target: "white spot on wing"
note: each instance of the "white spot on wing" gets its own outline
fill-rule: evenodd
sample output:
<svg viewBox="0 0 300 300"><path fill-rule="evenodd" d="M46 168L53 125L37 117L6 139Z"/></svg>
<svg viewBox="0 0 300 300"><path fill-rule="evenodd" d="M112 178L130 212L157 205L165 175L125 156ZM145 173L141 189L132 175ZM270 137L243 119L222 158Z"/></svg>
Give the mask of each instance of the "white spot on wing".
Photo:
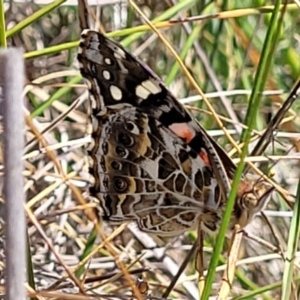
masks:
<svg viewBox="0 0 300 300"><path fill-rule="evenodd" d="M156 94L161 92L161 89L157 82L153 82L153 81L149 79L150 80L147 80L143 82L142 81L142 86L146 88L148 90L153 94Z"/></svg>
<svg viewBox="0 0 300 300"><path fill-rule="evenodd" d="M109 80L111 78L110 73L109 71L105 70L103 72L103 77L107 80Z"/></svg>
<svg viewBox="0 0 300 300"><path fill-rule="evenodd" d="M110 88L110 92L114 100L118 101L122 99L122 92L117 86L113 85L111 85Z"/></svg>
<svg viewBox="0 0 300 300"><path fill-rule="evenodd" d="M150 94L151 94L149 90L148 90L144 87L142 85L138 85L136 88L136 96L137 96L145 100L146 99L147 99Z"/></svg>
<svg viewBox="0 0 300 300"><path fill-rule="evenodd" d="M114 109L116 110L121 109L125 110L127 108L132 108L132 106L130 104L126 103L117 103L119 104L108 105L104 108Z"/></svg>
<svg viewBox="0 0 300 300"><path fill-rule="evenodd" d="M119 53L115 52L114 55L117 60L121 60L122 58L122 57Z"/></svg>
<svg viewBox="0 0 300 300"><path fill-rule="evenodd" d="M125 59L126 58L126 54L125 53L122 49L118 47L114 47L113 49L114 51L114 56L118 59L123 59L121 58Z"/></svg>
<svg viewBox="0 0 300 300"><path fill-rule="evenodd" d="M104 61L107 65L111 65L111 59L109 58L105 58Z"/></svg>

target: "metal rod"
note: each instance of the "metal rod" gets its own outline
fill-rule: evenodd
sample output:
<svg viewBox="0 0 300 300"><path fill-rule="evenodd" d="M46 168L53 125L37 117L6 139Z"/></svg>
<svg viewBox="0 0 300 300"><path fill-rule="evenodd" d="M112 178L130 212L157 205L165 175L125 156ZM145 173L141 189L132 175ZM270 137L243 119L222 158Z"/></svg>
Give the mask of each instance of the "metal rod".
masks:
<svg viewBox="0 0 300 300"><path fill-rule="evenodd" d="M25 217L24 210L24 206L25 196L23 190L23 163L22 159L24 144L24 131L23 106L22 92L24 81L24 64L22 51L14 48L0 51L0 81L3 93L2 111L4 122L4 129L3 133L4 139L3 144L4 160L4 189L5 211L6 245L5 249L6 259L6 300L26 299L25 283L26 261Z"/></svg>

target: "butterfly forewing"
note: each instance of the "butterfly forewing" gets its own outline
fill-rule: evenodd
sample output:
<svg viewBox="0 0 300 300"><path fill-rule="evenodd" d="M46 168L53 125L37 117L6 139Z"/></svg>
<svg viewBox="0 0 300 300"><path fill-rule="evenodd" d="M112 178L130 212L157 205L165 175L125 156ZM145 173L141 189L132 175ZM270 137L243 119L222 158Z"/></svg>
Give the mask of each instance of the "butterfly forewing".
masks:
<svg viewBox="0 0 300 300"><path fill-rule="evenodd" d="M161 121L164 125L169 125L175 122L190 122L191 118L183 106L177 105L177 101L165 87L159 79L149 68L139 61L116 43L108 39L100 33L91 30L87 30L82 33L82 38L80 46L81 52L78 57L82 66L81 71L82 75L90 81L94 81L101 90L102 99L101 104L97 102L94 107L97 112L106 111L107 107L117 107L121 105L128 104L137 107Z"/></svg>

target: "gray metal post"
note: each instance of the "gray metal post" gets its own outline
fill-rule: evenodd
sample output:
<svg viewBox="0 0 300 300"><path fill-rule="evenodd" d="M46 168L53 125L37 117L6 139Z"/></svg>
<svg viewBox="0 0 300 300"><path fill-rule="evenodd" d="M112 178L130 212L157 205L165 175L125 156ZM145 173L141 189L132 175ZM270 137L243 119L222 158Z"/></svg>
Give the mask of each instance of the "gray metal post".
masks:
<svg viewBox="0 0 300 300"><path fill-rule="evenodd" d="M3 93L3 98L2 109L4 125L4 139L3 143L4 161L4 188L5 212L6 256L6 300L26 299L25 289L26 255L25 223L24 204L25 198L23 190L23 163L22 159L24 144L24 122L22 93L24 82L24 64L22 52L17 49L12 48L0 51L0 81Z"/></svg>

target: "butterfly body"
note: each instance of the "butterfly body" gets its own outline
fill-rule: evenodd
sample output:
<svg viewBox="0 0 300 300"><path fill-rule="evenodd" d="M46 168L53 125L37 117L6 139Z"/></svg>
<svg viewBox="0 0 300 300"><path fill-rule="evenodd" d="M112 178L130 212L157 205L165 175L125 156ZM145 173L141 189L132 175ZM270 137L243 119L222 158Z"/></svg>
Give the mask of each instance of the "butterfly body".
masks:
<svg viewBox="0 0 300 300"><path fill-rule="evenodd" d="M162 235L175 235L197 227L199 221L206 231L216 232L220 224L235 169L235 165L218 144L212 140L206 132L183 106L176 99L157 76L144 64L119 45L98 32L87 30L83 33L78 56L81 73L86 80L89 88L92 111L92 141L88 150L90 170L93 180L90 190L91 196L99 202L104 219L114 222L135 221L142 230ZM245 226L256 212L260 211L266 201L268 186L264 184L259 187L263 194L255 192L255 184L242 180L230 226L231 230L236 222Z"/></svg>

